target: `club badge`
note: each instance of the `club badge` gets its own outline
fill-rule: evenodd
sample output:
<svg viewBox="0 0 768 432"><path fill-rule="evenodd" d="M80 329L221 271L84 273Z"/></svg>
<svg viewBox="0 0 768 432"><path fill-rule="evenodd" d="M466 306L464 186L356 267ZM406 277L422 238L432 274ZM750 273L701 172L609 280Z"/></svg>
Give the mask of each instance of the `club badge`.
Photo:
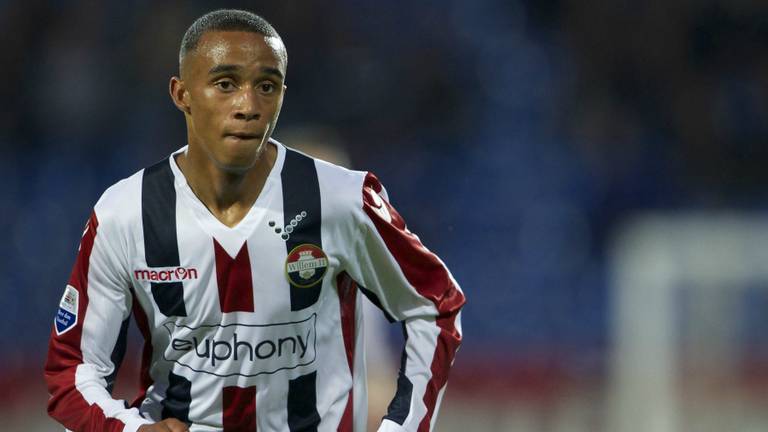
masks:
<svg viewBox="0 0 768 432"><path fill-rule="evenodd" d="M79 295L78 290L70 285L67 285L59 306L55 320L55 327L57 335L61 335L72 329L77 324L77 320Z"/></svg>
<svg viewBox="0 0 768 432"><path fill-rule="evenodd" d="M308 288L313 286L320 282L325 274L328 264L328 258L322 249L312 244L302 244L294 248L288 255L286 260L285 269L288 280L293 286L300 288Z"/></svg>

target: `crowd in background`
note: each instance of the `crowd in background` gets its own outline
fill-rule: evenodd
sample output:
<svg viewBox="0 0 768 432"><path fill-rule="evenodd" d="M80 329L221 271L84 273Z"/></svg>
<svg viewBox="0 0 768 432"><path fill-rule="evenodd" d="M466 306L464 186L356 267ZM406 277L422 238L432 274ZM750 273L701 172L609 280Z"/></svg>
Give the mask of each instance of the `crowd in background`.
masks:
<svg viewBox="0 0 768 432"><path fill-rule="evenodd" d="M387 188L392 201L424 243L444 259L470 300L463 314L465 340L456 369L478 362L545 364L573 374L598 374L605 365L610 292L606 278L606 257L612 235L633 213L663 209L765 208L768 178L768 3L756 0L678 0L665 2L545 0L335 1L226 2L133 0L120 2L8 0L0 2L0 42L2 49L0 135L0 231L6 234L0 257L0 291L6 331L0 335L7 372L41 364L56 307L75 257L79 235L92 207L105 188L186 144L184 122L167 95L168 78L177 72L177 51L183 31L196 17L215 6L248 8L272 21L288 47L287 93L275 137L290 136L293 129L330 130L351 157L352 168L375 171Z"/></svg>

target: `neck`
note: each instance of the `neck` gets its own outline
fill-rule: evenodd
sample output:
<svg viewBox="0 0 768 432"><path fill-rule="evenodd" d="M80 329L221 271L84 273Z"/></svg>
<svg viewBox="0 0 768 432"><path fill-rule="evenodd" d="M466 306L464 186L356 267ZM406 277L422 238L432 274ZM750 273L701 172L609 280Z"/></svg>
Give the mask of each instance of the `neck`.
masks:
<svg viewBox="0 0 768 432"><path fill-rule="evenodd" d="M274 144L266 143L264 150L252 167L243 171L230 171L222 168L213 162L207 154L196 146L190 145L187 151L177 156L177 163L193 192L215 217L228 226L233 227L244 218L260 194L277 156L277 149Z"/></svg>

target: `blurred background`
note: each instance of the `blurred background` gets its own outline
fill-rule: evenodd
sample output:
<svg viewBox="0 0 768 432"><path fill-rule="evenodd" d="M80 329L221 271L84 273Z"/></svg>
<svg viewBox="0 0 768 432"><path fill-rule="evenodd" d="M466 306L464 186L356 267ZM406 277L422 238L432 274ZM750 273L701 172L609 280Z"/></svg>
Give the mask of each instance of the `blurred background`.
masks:
<svg viewBox="0 0 768 432"><path fill-rule="evenodd" d="M0 0L0 100L0 230L6 237L0 252L0 292L3 314L0 414L6 431L58 430L45 415L46 392L41 373L53 316L74 259L83 224L103 189L185 145L184 122L167 95L168 78L176 72L180 37L195 18L216 7L245 7L268 18L282 36L289 52L288 91L275 137L287 144L329 147L352 168L374 171L388 189L391 200L425 244L442 257L469 298L463 313L464 342L455 363L437 426L438 431L768 431L768 223L768 2L756 0L671 0L663 2L546 0L316 1L128 1ZM402 339L398 328L386 328L383 335L394 366ZM126 360L121 394L132 395L136 361Z"/></svg>

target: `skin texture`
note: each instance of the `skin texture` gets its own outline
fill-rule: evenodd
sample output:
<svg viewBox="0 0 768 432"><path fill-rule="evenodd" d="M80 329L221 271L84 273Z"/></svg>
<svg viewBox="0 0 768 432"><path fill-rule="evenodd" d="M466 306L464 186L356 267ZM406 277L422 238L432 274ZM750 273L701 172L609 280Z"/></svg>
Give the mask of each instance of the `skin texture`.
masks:
<svg viewBox="0 0 768 432"><path fill-rule="evenodd" d="M279 54L286 49L279 38L270 38L257 33L234 31L210 31L202 36L196 49L186 55L180 67L180 77L171 77L169 89L173 102L185 115L189 146L187 152L177 157L177 162L193 191L219 221L230 227L237 225L255 202L276 159L277 148L267 142L276 125L286 88L284 84L286 65Z"/></svg>
<svg viewBox="0 0 768 432"><path fill-rule="evenodd" d="M143 425L139 427L138 432L186 432L189 430L188 426L184 423L174 418L170 418L154 424L148 425Z"/></svg>

